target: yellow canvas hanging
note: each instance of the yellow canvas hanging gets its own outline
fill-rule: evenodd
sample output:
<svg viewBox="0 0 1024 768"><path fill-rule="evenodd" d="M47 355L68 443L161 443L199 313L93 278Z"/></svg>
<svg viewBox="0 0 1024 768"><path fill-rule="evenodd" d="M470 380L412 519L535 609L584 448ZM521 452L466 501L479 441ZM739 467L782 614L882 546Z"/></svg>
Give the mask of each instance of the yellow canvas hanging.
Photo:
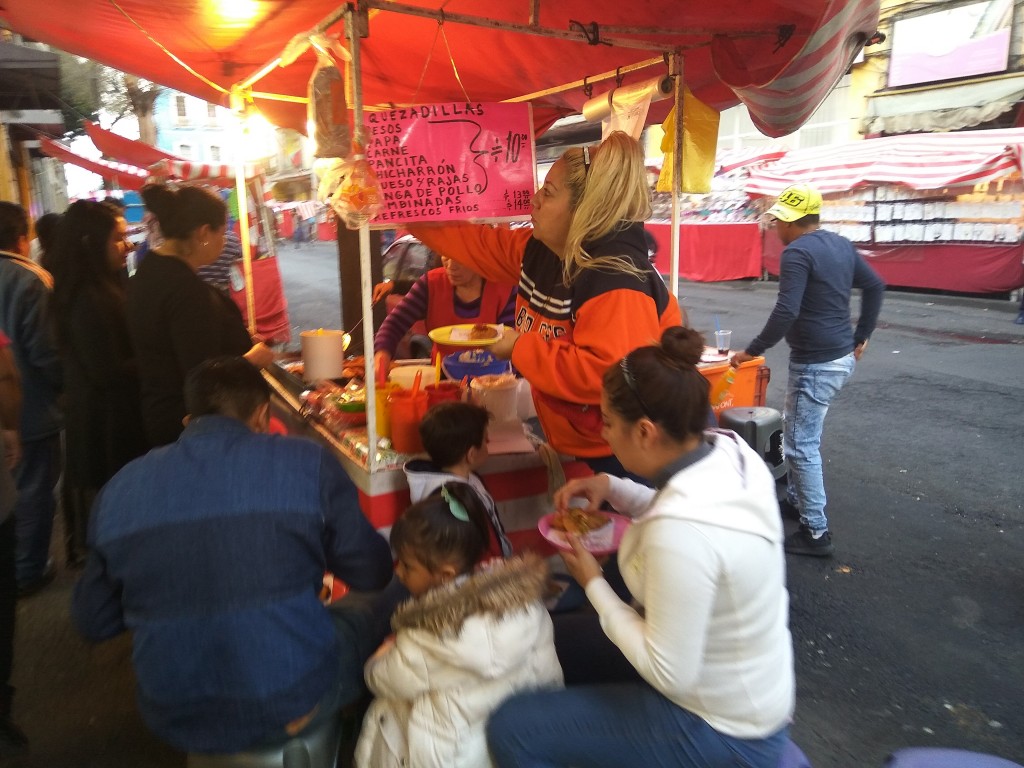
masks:
<svg viewBox="0 0 1024 768"><path fill-rule="evenodd" d="M684 87L683 110L683 159L682 192L702 194L710 191L714 169L720 114L697 99L688 89ZM674 106L663 124L664 136L660 145L665 157L656 187L657 192L672 192L673 186L672 174L676 124Z"/></svg>

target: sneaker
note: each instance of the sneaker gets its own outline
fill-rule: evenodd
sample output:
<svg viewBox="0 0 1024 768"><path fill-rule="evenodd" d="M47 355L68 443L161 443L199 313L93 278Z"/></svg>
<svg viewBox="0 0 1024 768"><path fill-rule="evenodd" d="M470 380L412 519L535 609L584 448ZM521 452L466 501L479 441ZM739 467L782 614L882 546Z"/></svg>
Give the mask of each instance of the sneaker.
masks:
<svg viewBox="0 0 1024 768"><path fill-rule="evenodd" d="M830 534L827 530L820 536L815 538L807 527L801 524L798 530L788 536L784 541L784 551L789 554L824 557L832 555L834 549Z"/></svg>
<svg viewBox="0 0 1024 768"><path fill-rule="evenodd" d="M1014 323L1020 325L1024 325L1024 310L1022 310L1015 319Z"/></svg>
<svg viewBox="0 0 1024 768"><path fill-rule="evenodd" d="M28 752L28 739L22 730L8 718L0 718L0 760L21 756Z"/></svg>
<svg viewBox="0 0 1024 768"><path fill-rule="evenodd" d="M797 507L786 499L779 502L779 507L782 518L796 521L800 521L800 513Z"/></svg>

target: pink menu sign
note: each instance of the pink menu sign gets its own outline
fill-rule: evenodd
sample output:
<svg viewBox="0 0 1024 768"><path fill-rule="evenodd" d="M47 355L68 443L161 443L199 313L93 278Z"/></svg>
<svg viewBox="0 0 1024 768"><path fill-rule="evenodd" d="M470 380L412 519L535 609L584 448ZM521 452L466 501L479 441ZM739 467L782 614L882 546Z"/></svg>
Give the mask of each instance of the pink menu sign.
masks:
<svg viewBox="0 0 1024 768"><path fill-rule="evenodd" d="M367 136L366 157L378 175L385 209L370 224L389 227L402 222L503 218L530 215L530 199L535 190L535 155L531 108L528 104L454 102L366 112Z"/></svg>

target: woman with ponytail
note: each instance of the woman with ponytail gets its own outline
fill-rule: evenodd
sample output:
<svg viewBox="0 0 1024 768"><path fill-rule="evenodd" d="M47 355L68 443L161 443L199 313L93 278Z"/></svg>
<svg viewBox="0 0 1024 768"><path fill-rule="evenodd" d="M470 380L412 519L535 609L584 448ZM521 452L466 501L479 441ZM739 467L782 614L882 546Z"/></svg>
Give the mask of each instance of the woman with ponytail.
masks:
<svg viewBox="0 0 1024 768"><path fill-rule="evenodd" d="M601 372L628 352L657 338L665 328L682 324L679 305L650 263L642 224L652 213L642 147L628 135L616 131L597 147L570 148L550 169L542 186L532 198L532 230L465 224L436 227L417 225L408 229L427 245L493 281L518 284L515 327L489 350L509 360L531 384L537 414L549 442L557 451L582 458L596 471L622 472L601 435L599 412Z"/></svg>
<svg viewBox="0 0 1024 768"><path fill-rule="evenodd" d="M273 362L273 350L250 337L237 307L231 300L206 284L197 274L197 270L216 261L223 249L227 218L227 206L217 195L198 187L173 188L151 183L140 192L147 208L157 219L164 241L148 255L131 280L128 292L128 320L140 370L144 422L149 443L154 447L175 441L182 431L185 412L183 388L186 375L199 364L215 357L241 355L259 369Z"/></svg>
<svg viewBox="0 0 1024 768"><path fill-rule="evenodd" d="M624 357L604 373L601 403L604 436L625 468L652 483L655 489L604 474L571 481L556 495L556 506L565 509L571 496L586 498L593 513L605 502L635 520L623 537L617 557L621 572L640 609L623 602L609 586L596 559L571 536L572 551L562 555L571 574L582 584L613 650L631 665L632 679L613 684L572 686L563 691L522 694L510 699L490 718L487 741L497 766L677 766L681 768L776 768L783 748L794 703L794 679L781 527L773 479L763 460L732 431L705 430L709 385L697 369L704 342L694 330L672 327L663 333L660 345L639 348ZM564 644L556 633L556 645L570 684L569 658L579 666L587 644Z"/></svg>

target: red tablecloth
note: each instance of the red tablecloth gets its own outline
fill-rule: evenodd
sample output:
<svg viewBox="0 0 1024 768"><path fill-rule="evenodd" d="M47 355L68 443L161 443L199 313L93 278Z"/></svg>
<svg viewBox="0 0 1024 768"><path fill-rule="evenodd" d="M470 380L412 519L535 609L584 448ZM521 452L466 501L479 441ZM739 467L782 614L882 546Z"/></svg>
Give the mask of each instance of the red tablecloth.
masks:
<svg viewBox="0 0 1024 768"><path fill-rule="evenodd" d="M762 252L760 227L757 223L685 223L680 225L680 275L685 279L702 282L724 281L762 276ZM647 223L646 227L654 237L658 245L655 263L660 273L668 274L670 270L671 246L671 225Z"/></svg>
<svg viewBox="0 0 1024 768"><path fill-rule="evenodd" d="M1024 244L927 243L922 244L878 245L857 247L889 286L923 288L968 293L998 293L1010 291L1024 285ZM773 232L765 238L764 262L765 268L771 275L778 275L782 245Z"/></svg>
<svg viewBox="0 0 1024 768"><path fill-rule="evenodd" d="M257 332L269 341L278 342L290 341L291 331L286 302L278 264L276 256L254 260L251 265L254 288L254 308ZM247 300L244 290L238 291L231 289L231 297L241 311L248 324ZM241 270L240 262L236 267Z"/></svg>

